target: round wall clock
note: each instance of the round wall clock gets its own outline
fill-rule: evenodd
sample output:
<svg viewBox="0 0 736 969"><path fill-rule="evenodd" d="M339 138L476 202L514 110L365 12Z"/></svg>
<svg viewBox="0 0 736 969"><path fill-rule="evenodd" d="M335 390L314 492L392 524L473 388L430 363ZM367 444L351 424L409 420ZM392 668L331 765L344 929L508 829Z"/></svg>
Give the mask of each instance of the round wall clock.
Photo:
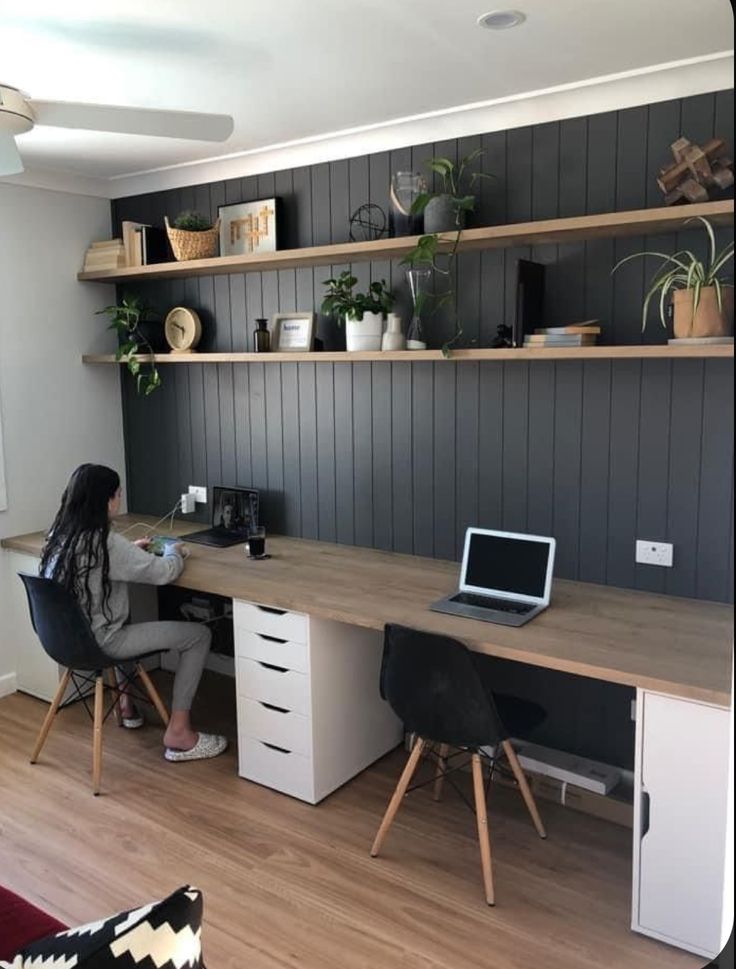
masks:
<svg viewBox="0 0 736 969"><path fill-rule="evenodd" d="M164 322L164 333L172 353L188 353L193 351L200 341L202 330L200 318L195 311L185 307L175 307L167 315Z"/></svg>

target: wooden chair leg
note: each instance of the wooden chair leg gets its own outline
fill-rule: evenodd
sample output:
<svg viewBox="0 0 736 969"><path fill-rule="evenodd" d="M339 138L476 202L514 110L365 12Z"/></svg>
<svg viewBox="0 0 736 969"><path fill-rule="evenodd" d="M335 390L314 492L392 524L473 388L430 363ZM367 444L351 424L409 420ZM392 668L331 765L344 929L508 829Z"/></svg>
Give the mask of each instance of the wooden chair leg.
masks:
<svg viewBox="0 0 736 969"><path fill-rule="evenodd" d="M433 790L433 797L434 801L439 802L442 796L442 792L449 748L449 744L441 744L439 750L438 759Z"/></svg>
<svg viewBox="0 0 736 969"><path fill-rule="evenodd" d="M136 666L136 672L142 683L151 701L155 707L164 725L168 727L169 721L169 713L164 703L154 685L148 673L142 664L138 663Z"/></svg>
<svg viewBox="0 0 736 969"><path fill-rule="evenodd" d="M119 687L116 670L113 666L107 670L108 683L113 697L113 711L116 722L118 726L122 726L122 717L119 693Z"/></svg>
<svg viewBox="0 0 736 969"><path fill-rule="evenodd" d="M540 838L546 838L546 831L538 811L535 800L517 757L515 750L508 740L504 740L502 745L526 805Z"/></svg>
<svg viewBox="0 0 736 969"><path fill-rule="evenodd" d="M377 857L390 827L396 815L414 773L416 769L425 746L425 741L418 737L396 787L378 831L371 849L371 857Z"/></svg>
<svg viewBox="0 0 736 969"><path fill-rule="evenodd" d="M35 744L30 760L31 764L36 763L47 738L53 722L55 718L71 677L71 670L65 670L60 682L57 690L50 705Z"/></svg>
<svg viewBox="0 0 736 969"><path fill-rule="evenodd" d="M489 906L493 906L495 902L493 882L490 840L488 828L485 792L480 756L475 752L472 756L472 768L475 802L482 869L486 901Z"/></svg>
<svg viewBox="0 0 736 969"><path fill-rule="evenodd" d="M100 673L96 676L95 685L93 735L93 792L95 796L99 795L101 787L102 757L102 733L104 718L104 676Z"/></svg>

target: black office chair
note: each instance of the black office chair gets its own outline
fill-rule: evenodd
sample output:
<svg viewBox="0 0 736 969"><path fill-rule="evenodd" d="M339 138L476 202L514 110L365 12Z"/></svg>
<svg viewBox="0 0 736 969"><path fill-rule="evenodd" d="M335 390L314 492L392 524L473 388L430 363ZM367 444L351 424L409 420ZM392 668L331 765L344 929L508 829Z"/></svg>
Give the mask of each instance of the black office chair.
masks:
<svg viewBox="0 0 736 969"><path fill-rule="evenodd" d="M402 720L407 731L416 735L414 746L387 809L371 849L371 856L377 856L423 754L437 745L434 798L440 800L443 779L456 769L448 767L449 747L459 748L460 755L471 752L475 806L486 900L490 906L495 902L481 754L491 762L491 770L501 766L504 755L540 837L545 838L546 834L533 796L508 737L525 735L545 718L544 710L536 704L509 696L495 696L479 673L472 652L457 640L396 625L386 625L380 687L382 696ZM494 747L494 758L481 750L487 747Z"/></svg>
<svg viewBox="0 0 736 969"><path fill-rule="evenodd" d="M40 731L31 758L32 765L37 762L70 681L93 721L93 794L100 794L102 759L102 725L113 710L117 720L121 722L119 699L124 690L135 700L153 703L165 726L169 721L168 711L142 663L143 656L135 658L134 672L128 673L99 648L83 610L72 594L52 579L19 573L26 589L33 628L47 654L65 670ZM91 714L82 688L94 683L94 710ZM111 707L104 712L105 673L114 698ZM136 689L136 678L142 682L146 696Z"/></svg>

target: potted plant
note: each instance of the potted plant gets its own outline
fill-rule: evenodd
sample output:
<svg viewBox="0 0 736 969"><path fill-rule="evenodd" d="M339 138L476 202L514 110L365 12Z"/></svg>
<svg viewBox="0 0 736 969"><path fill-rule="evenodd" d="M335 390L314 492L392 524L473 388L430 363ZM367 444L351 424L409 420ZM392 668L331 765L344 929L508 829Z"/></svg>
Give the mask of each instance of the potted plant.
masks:
<svg viewBox="0 0 736 969"><path fill-rule="evenodd" d="M673 308L673 326L676 339L723 337L732 334L733 326L734 296L732 278L724 273L724 269L734 255L734 241L730 242L718 253L713 227L707 219L699 216L686 221L700 221L707 231L709 240L709 256L707 261L699 260L691 250L683 249L671 255L657 252L635 253L619 261L611 273L615 272L624 264L636 258L653 257L662 259L662 264L650 283L643 306L642 331L646 326L649 305L659 293L659 312L663 327L667 326L667 301L670 297Z"/></svg>
<svg viewBox="0 0 736 969"><path fill-rule="evenodd" d="M469 193L479 179L492 177L480 172L469 172L469 168L483 153L483 149L477 149L462 158L456 166L450 159L442 157L434 157L427 162L427 167L441 178L442 190L438 192L424 192L419 194L412 205L412 213L424 213L424 232L428 234L458 230L464 227L467 213L474 210L476 199L474 195Z"/></svg>
<svg viewBox="0 0 736 969"><path fill-rule="evenodd" d="M385 315L389 312L395 300L384 280L371 283L366 293L358 293L353 290L359 280L346 269L336 279L330 278L323 283L329 288L321 306L323 313L336 315L339 320L344 319L346 327L346 347L348 351L373 351L381 349Z"/></svg>
<svg viewBox="0 0 736 969"><path fill-rule="evenodd" d="M126 295L119 305L112 305L96 312L108 315L111 321L109 328L117 330L119 343L116 353L116 360L125 362L130 373L135 377L137 392L147 396L161 386L161 378L154 361L154 350L150 341L143 331L144 321L143 317L150 314L138 296ZM139 359L142 354L144 359Z"/></svg>
<svg viewBox="0 0 736 969"><path fill-rule="evenodd" d="M179 261L183 261L215 257L218 253L220 219L213 225L209 219L197 212L191 211L184 211L177 216L172 225L165 216L165 224L167 233L175 258Z"/></svg>

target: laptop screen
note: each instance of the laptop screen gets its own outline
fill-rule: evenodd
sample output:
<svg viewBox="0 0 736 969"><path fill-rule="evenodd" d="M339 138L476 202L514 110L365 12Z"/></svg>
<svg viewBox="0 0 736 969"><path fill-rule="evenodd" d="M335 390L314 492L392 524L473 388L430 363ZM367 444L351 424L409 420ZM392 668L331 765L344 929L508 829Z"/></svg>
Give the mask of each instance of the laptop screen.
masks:
<svg viewBox="0 0 736 969"><path fill-rule="evenodd" d="M467 534L461 581L461 589L485 592L542 601L548 597L555 543L554 539L470 529Z"/></svg>
<svg viewBox="0 0 736 969"><path fill-rule="evenodd" d="M258 524L259 491L252 489L224 488L215 486L213 490L213 512L212 523L213 527L226 529L247 536L249 529Z"/></svg>

